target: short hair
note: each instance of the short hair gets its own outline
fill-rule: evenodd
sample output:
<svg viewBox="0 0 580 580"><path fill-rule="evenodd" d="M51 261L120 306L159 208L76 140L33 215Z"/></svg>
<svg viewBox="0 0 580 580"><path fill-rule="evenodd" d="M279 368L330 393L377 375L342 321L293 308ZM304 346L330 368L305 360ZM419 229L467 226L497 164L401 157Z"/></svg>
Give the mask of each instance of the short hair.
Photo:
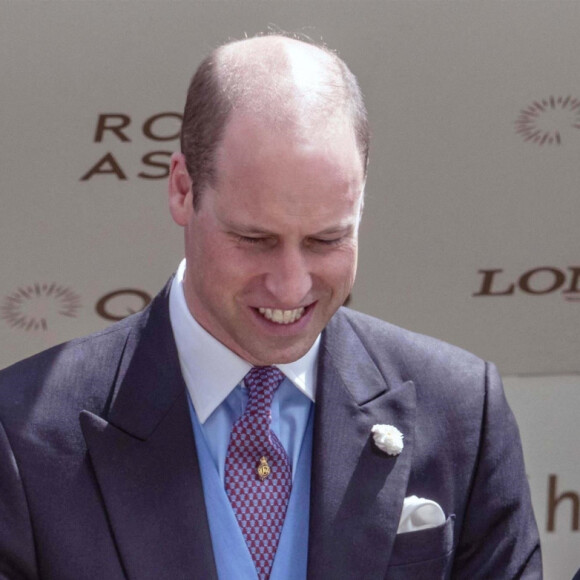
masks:
<svg viewBox="0 0 580 580"><path fill-rule="evenodd" d="M237 103L232 84L243 84L244 79L234 79L234 83L223 82L220 73L223 63L220 57L223 50L234 42L230 42L217 48L202 61L195 73L189 86L183 117L180 139L181 148L192 183L193 208L196 212L200 206L202 191L207 184L212 185L216 180L216 154L223 137L228 120ZM309 40L300 39L287 35L277 33L273 36L298 40L314 46L322 51L329 57L335 80L331 88L335 102L337 97L352 123L365 174L367 169L370 143L370 132L367 112L361 89L355 76L344 62L337 54L323 45L317 44Z"/></svg>

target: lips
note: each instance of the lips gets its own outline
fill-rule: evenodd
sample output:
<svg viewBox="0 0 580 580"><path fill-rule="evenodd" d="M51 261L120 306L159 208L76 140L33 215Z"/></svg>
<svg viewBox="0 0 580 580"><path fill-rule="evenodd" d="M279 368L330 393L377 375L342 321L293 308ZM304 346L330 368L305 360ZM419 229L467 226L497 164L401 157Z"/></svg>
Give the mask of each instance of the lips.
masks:
<svg viewBox="0 0 580 580"><path fill-rule="evenodd" d="M286 325L294 323L301 318L305 310L304 306L296 309L288 310L265 308L259 308L257 309L264 318L277 324Z"/></svg>

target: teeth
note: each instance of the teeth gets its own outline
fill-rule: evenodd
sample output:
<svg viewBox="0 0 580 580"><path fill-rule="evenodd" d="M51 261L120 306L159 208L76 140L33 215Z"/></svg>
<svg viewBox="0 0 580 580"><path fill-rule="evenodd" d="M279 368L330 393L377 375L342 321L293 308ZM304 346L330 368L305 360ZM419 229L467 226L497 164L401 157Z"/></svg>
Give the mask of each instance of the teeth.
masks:
<svg viewBox="0 0 580 580"><path fill-rule="evenodd" d="M294 322L301 318L304 312L304 307L299 308L291 310L287 310L264 308L258 308L259 312L267 319L276 323L281 324L289 324Z"/></svg>

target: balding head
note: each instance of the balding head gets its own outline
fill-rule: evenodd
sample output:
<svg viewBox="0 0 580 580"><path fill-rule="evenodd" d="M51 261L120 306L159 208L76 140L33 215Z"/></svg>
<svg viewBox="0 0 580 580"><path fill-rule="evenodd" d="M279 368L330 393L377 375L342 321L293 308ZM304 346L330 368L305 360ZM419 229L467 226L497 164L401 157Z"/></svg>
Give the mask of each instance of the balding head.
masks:
<svg viewBox="0 0 580 580"><path fill-rule="evenodd" d="M343 85L342 73L335 56L312 45L286 37L270 36L240 41L224 46L218 53L218 67L216 71L219 83L233 108L248 114L259 115L264 122L286 128L290 125L314 125L347 113L348 96Z"/></svg>
<svg viewBox="0 0 580 580"><path fill-rule="evenodd" d="M227 44L215 50L201 63L190 84L184 115L181 139L181 146L192 182L194 208L198 209L203 186L215 183L215 166L216 152L223 136L225 127L233 112L254 116L276 130L297 132L326 131L331 132L338 123L350 122L355 133L363 164L366 169L369 143L369 133L366 111L356 79L344 63L332 52L305 42L281 36L263 36Z"/></svg>

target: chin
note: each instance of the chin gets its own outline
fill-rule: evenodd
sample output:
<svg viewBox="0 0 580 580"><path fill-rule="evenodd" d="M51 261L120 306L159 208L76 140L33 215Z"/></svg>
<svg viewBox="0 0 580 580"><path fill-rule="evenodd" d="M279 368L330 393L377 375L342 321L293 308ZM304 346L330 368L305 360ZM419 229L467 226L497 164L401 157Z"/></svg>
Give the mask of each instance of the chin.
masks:
<svg viewBox="0 0 580 580"><path fill-rule="evenodd" d="M252 356L249 362L258 366L262 366L291 363L299 359L305 355L311 347L312 343L306 347L282 350L274 350L267 352L263 352L258 356Z"/></svg>

